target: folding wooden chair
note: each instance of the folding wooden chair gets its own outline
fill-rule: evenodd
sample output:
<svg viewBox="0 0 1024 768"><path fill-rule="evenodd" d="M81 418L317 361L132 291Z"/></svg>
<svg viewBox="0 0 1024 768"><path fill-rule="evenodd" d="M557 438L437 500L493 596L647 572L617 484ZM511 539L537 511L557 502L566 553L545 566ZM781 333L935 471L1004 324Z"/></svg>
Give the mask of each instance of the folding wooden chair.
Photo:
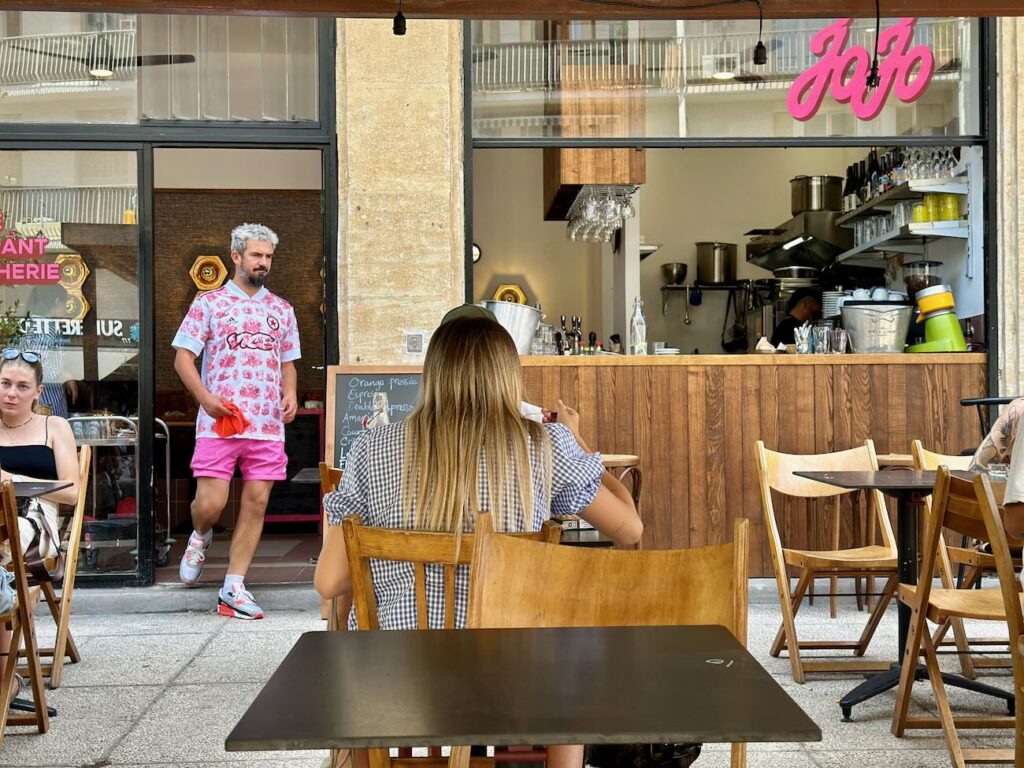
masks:
<svg viewBox="0 0 1024 768"><path fill-rule="evenodd" d="M0 745L2 745L7 725L35 725L39 733L46 733L49 727L49 716L45 697L44 678L39 659L34 617L31 608L37 589L29 588L27 571L21 546L16 502L11 482L3 482L0 486L0 540L9 542L12 559L9 567L14 575L15 604L6 614L0 614L0 620L11 629L10 648L0 667ZM9 703L13 696L15 675L18 665L19 649L22 645L28 679L34 709L32 713L10 714Z"/></svg>
<svg viewBox="0 0 1024 768"><path fill-rule="evenodd" d="M771 655L779 656L784 647L788 652L794 680L803 684L806 672L883 671L889 668L889 662L820 660L804 661L800 651L813 649L851 650L855 656L863 656L895 590L897 556L894 537L882 494L875 490L868 495L874 521L882 536L883 544L839 549L839 505L841 496L853 492L795 476L794 471L862 470L878 471L872 440L859 447L827 454L803 455L786 454L766 449L762 440L756 443L757 462L765 526L776 577L783 621L771 648ZM869 577L869 590L875 576L886 579L879 599L870 612L867 624L857 640L802 641L797 636L795 618L810 584L820 577L844 577ZM809 499L829 499L832 503L833 548L829 550L793 549L783 547L772 495L773 491L783 495ZM796 590L791 592L789 567L798 573Z"/></svg>
<svg viewBox="0 0 1024 768"><path fill-rule="evenodd" d="M940 549L937 560L941 585L946 589L960 588L972 589L979 583L983 574L995 572L995 561L991 554L969 544L969 540L959 536L960 545L949 544L943 536L939 541ZM992 657L986 656L976 656L971 647L1006 647L1006 640L995 638L968 637L962 620L954 617L940 623L931 638L936 646L956 645L962 674L969 679L976 679L976 668L1009 668L1012 663L1009 656ZM967 470L971 465L972 457L968 456L938 454L925 449L919 440L913 440L912 447L915 470L937 470L939 466L946 466L952 470ZM1021 549L1022 540L1009 538L1014 567L1021 568L1021 558L1012 553ZM964 577L958 586L953 573L961 568L964 572ZM954 636L953 641L943 640L951 628ZM926 514L930 515L930 500L926 500L924 506Z"/></svg>
<svg viewBox="0 0 1024 768"><path fill-rule="evenodd" d="M467 626L477 628L673 625L711 624L725 626L745 647L747 636L748 520L740 518L735 521L733 543L681 550L599 550L575 547L555 547L493 534L489 514L478 516ZM746 744L732 744L731 767L740 768L746 764Z"/></svg>
<svg viewBox="0 0 1024 768"><path fill-rule="evenodd" d="M892 722L892 733L901 737L907 728L942 728L953 766L964 768L966 763L1011 763L1024 766L1024 707L1016 707L1016 716L954 716L951 711L938 662L937 650L925 622L940 623L949 617L1006 623L1009 631L1015 690L1019 696L1024 687L1024 651L1021 640L1024 630L1020 588L1009 553L1009 547L988 476L979 473L970 481L953 477L945 466L938 469L923 554L922 574L933 574L941 549L940 539L945 531L990 541L1000 587L976 590L933 588L932 578L922 578L918 585L900 584L899 599L912 609L912 619L903 656L901 677ZM1015 749L962 749L957 728L972 729L1014 728L1015 732ZM938 717L910 716L910 697L923 646L927 671L933 689Z"/></svg>
<svg viewBox="0 0 1024 768"><path fill-rule="evenodd" d="M55 642L53 647L38 649L39 657L50 659L50 663L42 666L44 674L48 677L50 688L58 688L61 682L65 658L71 663L77 663L82 660L69 627L80 543L84 521L84 514L91 457L91 446L80 446L79 451L79 493L68 529L64 559L64 571L61 577L37 582L30 573L29 578L30 586L38 586L54 621L56 628ZM61 595L55 594L58 587Z"/></svg>
<svg viewBox="0 0 1024 768"><path fill-rule="evenodd" d="M410 562L414 575L418 629L428 630L426 582L426 566L439 566L443 569L444 585L444 628L450 629L455 627L456 565L470 565L474 549L474 535L463 534L457 548L454 534L370 527L362 525L357 516L343 519L342 527L351 575L358 630L380 630L370 560ZM368 749L371 768L398 768L405 765L426 768L444 765L479 768L487 768L495 763L491 758L469 758L470 747L453 746L449 760L442 759L438 750L427 758L415 758L401 754L398 759L391 759L387 749ZM548 520L539 532L505 534L510 538L557 544L561 534L561 527Z"/></svg>

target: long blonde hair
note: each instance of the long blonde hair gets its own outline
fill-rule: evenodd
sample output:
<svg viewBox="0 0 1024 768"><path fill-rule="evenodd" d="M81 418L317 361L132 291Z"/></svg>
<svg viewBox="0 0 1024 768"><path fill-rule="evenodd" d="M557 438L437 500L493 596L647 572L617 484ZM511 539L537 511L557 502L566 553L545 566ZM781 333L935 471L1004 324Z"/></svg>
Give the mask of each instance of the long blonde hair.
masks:
<svg viewBox="0 0 1024 768"><path fill-rule="evenodd" d="M401 498L413 529L462 532L465 519L474 520L476 510L492 512L496 530L511 530L517 506L527 522L534 516L534 487L529 454L531 441L540 447L545 504L550 494L551 448L546 432L540 424L523 418L520 411L522 396L522 371L516 348L508 332L496 321L483 317L462 317L443 324L432 336L425 358L419 403L407 420ZM478 482L481 460L486 468L487 499L478 499Z"/></svg>

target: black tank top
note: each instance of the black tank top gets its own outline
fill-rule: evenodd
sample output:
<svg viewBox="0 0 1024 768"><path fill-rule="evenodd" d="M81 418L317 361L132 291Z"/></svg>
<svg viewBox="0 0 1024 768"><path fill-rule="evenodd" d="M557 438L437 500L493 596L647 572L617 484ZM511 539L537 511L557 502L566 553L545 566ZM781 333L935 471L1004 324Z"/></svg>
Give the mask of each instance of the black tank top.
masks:
<svg viewBox="0 0 1024 768"><path fill-rule="evenodd" d="M0 467L10 473L39 479L54 480L58 479L55 456L52 448L46 444L48 440L48 416L44 423L45 434L43 445L0 446Z"/></svg>

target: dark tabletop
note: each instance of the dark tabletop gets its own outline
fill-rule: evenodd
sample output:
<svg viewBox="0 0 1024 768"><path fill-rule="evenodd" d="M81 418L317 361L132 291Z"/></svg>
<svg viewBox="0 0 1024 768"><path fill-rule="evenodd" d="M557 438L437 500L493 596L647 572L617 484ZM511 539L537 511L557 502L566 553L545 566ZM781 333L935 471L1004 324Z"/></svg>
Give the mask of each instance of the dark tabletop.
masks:
<svg viewBox="0 0 1024 768"><path fill-rule="evenodd" d="M504 745L572 743L820 741L820 729L724 627L706 626L473 630L305 632L226 739L227 751L455 745Z"/></svg>
<svg viewBox="0 0 1024 768"><path fill-rule="evenodd" d="M606 536L596 529L563 529L560 539L560 543L564 545L577 546L604 547L611 547L615 544L614 540Z"/></svg>
<svg viewBox="0 0 1024 768"><path fill-rule="evenodd" d="M794 475L846 489L876 489L883 492L900 491L925 491L934 488L936 471L917 471L901 468L873 471L796 471ZM951 475L970 480L973 476L973 472L953 471Z"/></svg>
<svg viewBox="0 0 1024 768"><path fill-rule="evenodd" d="M302 469L290 478L290 482L305 484L320 484L321 480L319 467L308 467Z"/></svg>
<svg viewBox="0 0 1024 768"><path fill-rule="evenodd" d="M63 481L35 481L33 482L13 482L14 490L16 498L32 498L51 493L70 487L74 483Z"/></svg>

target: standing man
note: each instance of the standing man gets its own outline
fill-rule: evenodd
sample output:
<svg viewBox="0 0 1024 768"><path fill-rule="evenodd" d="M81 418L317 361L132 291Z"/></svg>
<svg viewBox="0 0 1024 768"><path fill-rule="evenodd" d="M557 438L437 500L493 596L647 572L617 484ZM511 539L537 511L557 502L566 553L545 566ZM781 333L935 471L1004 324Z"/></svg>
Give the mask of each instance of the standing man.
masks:
<svg viewBox="0 0 1024 768"><path fill-rule="evenodd" d="M237 463L243 479L241 507L231 540L228 571L218 598L218 614L243 619L261 619L264 614L243 582L260 540L266 507L274 481L286 479L287 460L284 450L284 425L294 418L297 408L295 361L301 354L295 314L291 305L264 287L279 237L270 229L260 224L242 224L231 232L232 280L218 289L202 294L194 300L172 343L176 349L175 370L200 407L197 418L196 445L191 465L198 486L191 510L194 527L179 568L180 581L188 586L198 581L213 532L228 499L229 485ZM202 354L202 376L197 372L194 361Z"/></svg>

